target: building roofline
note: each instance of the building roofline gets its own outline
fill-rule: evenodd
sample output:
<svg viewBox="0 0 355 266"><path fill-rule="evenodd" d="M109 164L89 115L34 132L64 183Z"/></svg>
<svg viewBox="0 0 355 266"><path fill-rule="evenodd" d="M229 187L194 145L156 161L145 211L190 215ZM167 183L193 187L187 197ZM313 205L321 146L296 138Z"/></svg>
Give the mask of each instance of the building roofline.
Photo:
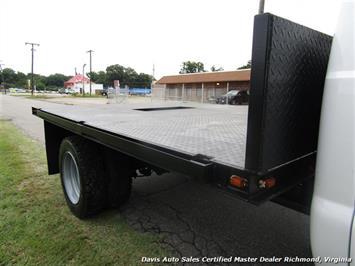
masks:
<svg viewBox="0 0 355 266"><path fill-rule="evenodd" d="M213 74L218 73L228 73L239 72L250 71L251 69L249 68L247 69L230 70L226 71L211 71L201 72L189 73L185 73L173 75L168 75L162 77L178 76L193 75Z"/></svg>
<svg viewBox="0 0 355 266"><path fill-rule="evenodd" d="M231 81L250 81L250 69L239 69L241 70L226 71L204 72L190 73L171 75L164 76L155 83L162 84L186 83L216 82Z"/></svg>

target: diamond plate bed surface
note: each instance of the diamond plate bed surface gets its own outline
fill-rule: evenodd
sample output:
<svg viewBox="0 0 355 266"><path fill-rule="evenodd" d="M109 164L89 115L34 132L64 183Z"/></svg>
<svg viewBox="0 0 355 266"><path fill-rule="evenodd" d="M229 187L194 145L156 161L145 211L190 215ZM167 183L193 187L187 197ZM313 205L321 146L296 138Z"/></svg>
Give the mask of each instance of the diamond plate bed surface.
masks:
<svg viewBox="0 0 355 266"><path fill-rule="evenodd" d="M159 104L153 103L151 104L119 104L100 106L61 106L41 109L42 110L77 122L82 121L91 126L152 144L175 150L192 155L201 154L213 158L212 161L239 168L244 169L245 159L247 119L248 106L207 105L201 104L179 104L178 106L194 107L190 109L159 110L151 111L142 111L134 109L143 108L176 107L178 105L169 103Z"/></svg>

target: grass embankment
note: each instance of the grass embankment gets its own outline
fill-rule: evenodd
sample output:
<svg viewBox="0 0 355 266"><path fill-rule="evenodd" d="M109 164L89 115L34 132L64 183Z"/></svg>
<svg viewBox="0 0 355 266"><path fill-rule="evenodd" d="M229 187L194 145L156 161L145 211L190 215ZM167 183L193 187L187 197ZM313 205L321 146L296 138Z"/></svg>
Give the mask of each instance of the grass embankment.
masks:
<svg viewBox="0 0 355 266"><path fill-rule="evenodd" d="M98 95L94 95L94 94L90 96L89 94L84 95L78 94L61 95L55 94L33 94L35 95L27 94L11 94L11 96L28 98L29 99L42 99L46 100L46 99L65 98L106 98L106 96Z"/></svg>
<svg viewBox="0 0 355 266"><path fill-rule="evenodd" d="M84 94L76 94L76 93L71 95L68 97L83 98L106 98L106 96L98 95L93 93L92 95L88 94L82 95Z"/></svg>
<svg viewBox="0 0 355 266"><path fill-rule="evenodd" d="M90 96L89 94L84 95L78 94L65 95L41 94L35 94L33 95L25 95L26 98L33 99L46 99L63 98L105 98L105 96L98 95L94 95L94 94ZM16 96L18 96L17 94Z"/></svg>
<svg viewBox="0 0 355 266"><path fill-rule="evenodd" d="M83 221L77 219L69 211L65 204L58 175L48 177L44 148L34 141L23 136L10 122L0 121L0 265L7 265L11 264L22 265L109 265L113 264L122 265L139 265L142 256L150 257L167 255L165 251L159 246L157 238L151 235L135 232L130 228L116 210L104 213L98 217Z"/></svg>
<svg viewBox="0 0 355 266"><path fill-rule="evenodd" d="M31 99L49 99L56 98L58 97L52 96L51 96L43 94L44 95L39 94L37 95L32 95L26 96L26 98Z"/></svg>

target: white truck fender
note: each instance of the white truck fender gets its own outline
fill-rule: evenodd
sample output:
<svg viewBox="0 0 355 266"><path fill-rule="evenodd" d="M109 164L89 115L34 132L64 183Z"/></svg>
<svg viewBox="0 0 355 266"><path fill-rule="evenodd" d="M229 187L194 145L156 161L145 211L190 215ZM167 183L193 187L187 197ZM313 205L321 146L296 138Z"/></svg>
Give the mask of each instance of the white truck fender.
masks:
<svg viewBox="0 0 355 266"><path fill-rule="evenodd" d="M355 112L354 108L355 98L355 9L355 0L347 0L342 2L339 18L332 45L324 90L320 126L314 191L311 210L311 244L314 257L320 256L325 264L325 258L348 258L350 254L355 255L355 238L350 248L355 196L355 174L354 169L355 159L354 154L355 148L354 144ZM344 261L338 265L348 265L348 261Z"/></svg>

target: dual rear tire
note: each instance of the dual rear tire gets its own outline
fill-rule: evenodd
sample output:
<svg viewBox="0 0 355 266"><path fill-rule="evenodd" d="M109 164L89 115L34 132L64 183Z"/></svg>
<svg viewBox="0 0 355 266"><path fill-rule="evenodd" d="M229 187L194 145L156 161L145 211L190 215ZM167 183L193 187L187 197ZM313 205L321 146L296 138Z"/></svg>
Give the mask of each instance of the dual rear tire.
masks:
<svg viewBox="0 0 355 266"><path fill-rule="evenodd" d="M112 168L105 159L105 155L101 150L100 146L81 137L77 136L71 136L64 139L60 145L59 156L59 165L61 182L65 198L68 206L73 214L79 218L85 218L96 214L100 212L104 209L112 206L117 207L127 201L130 195L132 178L123 163L121 166L117 164Z"/></svg>

